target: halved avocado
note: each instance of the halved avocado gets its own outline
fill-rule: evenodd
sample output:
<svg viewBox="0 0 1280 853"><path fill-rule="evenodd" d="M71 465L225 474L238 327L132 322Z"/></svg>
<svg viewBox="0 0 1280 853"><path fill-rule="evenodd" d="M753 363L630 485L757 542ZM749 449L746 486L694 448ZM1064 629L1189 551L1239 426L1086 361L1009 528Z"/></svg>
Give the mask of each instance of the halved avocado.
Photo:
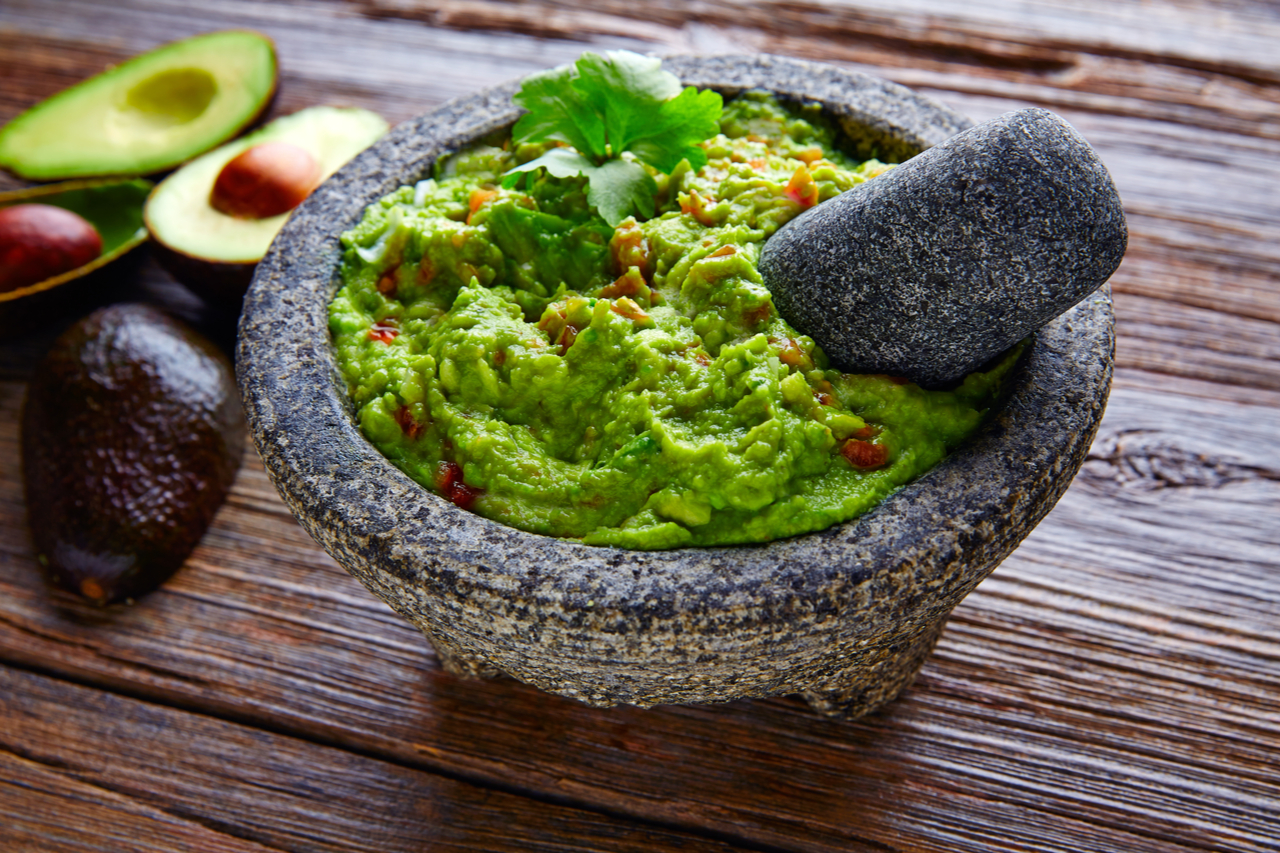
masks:
<svg viewBox="0 0 1280 853"><path fill-rule="evenodd" d="M74 213L90 223L101 237L102 249L98 257L77 268L24 287L0 293L0 338L21 332L29 321L72 311L93 295L94 290L108 283L98 271L128 254L147 240L147 232L143 224L143 206L153 187L152 182L142 179L121 180L109 179L65 182L0 193L0 209L22 204L36 203L61 207Z"/></svg>
<svg viewBox="0 0 1280 853"><path fill-rule="evenodd" d="M230 215L217 210L211 200L215 184L226 165L246 152L265 143L284 143L301 149L316 160L315 184L319 183L384 134L388 128L387 122L376 114L359 108L313 107L279 119L258 130L206 154L169 176L155 188L145 207L144 218L155 244L155 257L173 276L207 299L226 304L237 303L249 285L253 270L292 211L261 218Z"/></svg>
<svg viewBox="0 0 1280 853"><path fill-rule="evenodd" d="M276 88L277 62L273 43L261 34L248 31L220 31L165 45L114 67L36 105L0 129L0 165L25 179L41 181L90 176L145 175L170 169L231 138L253 123L269 104Z"/></svg>

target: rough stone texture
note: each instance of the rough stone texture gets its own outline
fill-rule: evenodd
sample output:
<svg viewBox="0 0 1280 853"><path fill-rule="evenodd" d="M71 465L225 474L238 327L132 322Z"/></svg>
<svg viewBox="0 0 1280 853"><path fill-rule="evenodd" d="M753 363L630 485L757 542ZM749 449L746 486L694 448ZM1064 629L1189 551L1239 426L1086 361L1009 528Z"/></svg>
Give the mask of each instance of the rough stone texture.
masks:
<svg viewBox="0 0 1280 853"><path fill-rule="evenodd" d="M814 339L842 371L905 376L926 387L942 387L975 370L1100 287L1118 267L1127 245L1127 230L1119 196L1107 170L1087 142L1062 119L1040 108L1009 113L960 133L893 170L797 217L772 236L761 253L760 270L782 316Z"/></svg>
<svg viewBox="0 0 1280 853"><path fill-rule="evenodd" d="M642 552L589 546L515 530L463 511L410 481L360 435L332 354L326 305L338 286L339 233L357 223L365 206L403 183L418 180L438 156L515 119L511 84L455 101L398 128L320 187L294 214L258 269L241 317L237 371L251 430L269 474L299 521L333 557L428 636L451 671L473 675L499 673L596 705L704 702L804 692L820 711L853 717L889 700L910 681L952 608L1018 544L1063 493L1091 444L1109 390L1113 345L1110 294L1101 290L1038 334L1013 379L1010 399L974 441L862 518L817 533L758 546ZM855 140L911 152L968 126L963 118L894 84L828 67L767 57L675 58L667 66L688 82L730 93L755 86L828 104Z"/></svg>

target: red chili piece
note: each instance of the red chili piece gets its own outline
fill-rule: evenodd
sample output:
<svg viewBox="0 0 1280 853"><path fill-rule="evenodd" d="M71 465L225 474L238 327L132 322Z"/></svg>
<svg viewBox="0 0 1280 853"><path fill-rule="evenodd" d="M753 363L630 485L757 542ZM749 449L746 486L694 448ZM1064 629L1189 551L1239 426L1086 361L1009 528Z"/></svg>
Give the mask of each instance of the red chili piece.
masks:
<svg viewBox="0 0 1280 853"><path fill-rule="evenodd" d="M448 496L449 500L458 507L464 510L470 510L480 491L472 488L458 482L452 489Z"/></svg>
<svg viewBox="0 0 1280 853"><path fill-rule="evenodd" d="M443 461L438 464L435 475L435 482L438 489L445 497L461 509L469 510L477 497L481 494L481 490L467 486L462 482L463 474L461 467L453 462Z"/></svg>

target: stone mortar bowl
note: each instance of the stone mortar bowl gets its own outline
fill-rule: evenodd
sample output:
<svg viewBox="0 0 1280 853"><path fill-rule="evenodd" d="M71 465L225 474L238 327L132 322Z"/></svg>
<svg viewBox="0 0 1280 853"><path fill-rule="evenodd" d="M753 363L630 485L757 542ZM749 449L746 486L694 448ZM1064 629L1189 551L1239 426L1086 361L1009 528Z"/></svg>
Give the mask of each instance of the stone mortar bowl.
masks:
<svg viewBox="0 0 1280 853"><path fill-rule="evenodd" d="M951 610L1014 549L1057 501L1082 463L1102 416L1113 368L1113 321L1109 293L1105 287L1039 331L1017 370L1006 402L975 439L863 517L820 532L761 545L643 552L600 547L523 532L461 510L413 482L384 458L360 433L333 358L326 307L338 286L339 234L358 223L366 206L398 187L424 177L435 159L513 121L515 82L454 101L398 128L327 181L295 213L259 267L239 321L238 375L251 432L270 477L301 524L340 564L424 633L449 671L466 677L502 674L593 705L699 703L799 693L818 711L851 719L883 705L907 686L933 647ZM667 59L664 65L687 83L731 95L759 87L791 101L820 101L843 127L851 153L902 160L970 125L965 118L896 84L827 66L764 56Z"/></svg>

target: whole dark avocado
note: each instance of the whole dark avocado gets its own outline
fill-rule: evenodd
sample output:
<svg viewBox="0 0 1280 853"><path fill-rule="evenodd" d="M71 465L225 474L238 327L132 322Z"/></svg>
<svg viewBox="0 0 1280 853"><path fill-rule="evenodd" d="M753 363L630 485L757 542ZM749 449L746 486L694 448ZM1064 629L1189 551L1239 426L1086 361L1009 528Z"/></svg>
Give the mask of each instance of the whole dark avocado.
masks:
<svg viewBox="0 0 1280 853"><path fill-rule="evenodd" d="M93 313L64 332L36 369L24 404L21 438L27 509L37 555L50 580L100 605L132 598L152 590L174 573L199 541L232 485L243 447L243 423L228 357L196 332L148 305L113 305Z"/></svg>

